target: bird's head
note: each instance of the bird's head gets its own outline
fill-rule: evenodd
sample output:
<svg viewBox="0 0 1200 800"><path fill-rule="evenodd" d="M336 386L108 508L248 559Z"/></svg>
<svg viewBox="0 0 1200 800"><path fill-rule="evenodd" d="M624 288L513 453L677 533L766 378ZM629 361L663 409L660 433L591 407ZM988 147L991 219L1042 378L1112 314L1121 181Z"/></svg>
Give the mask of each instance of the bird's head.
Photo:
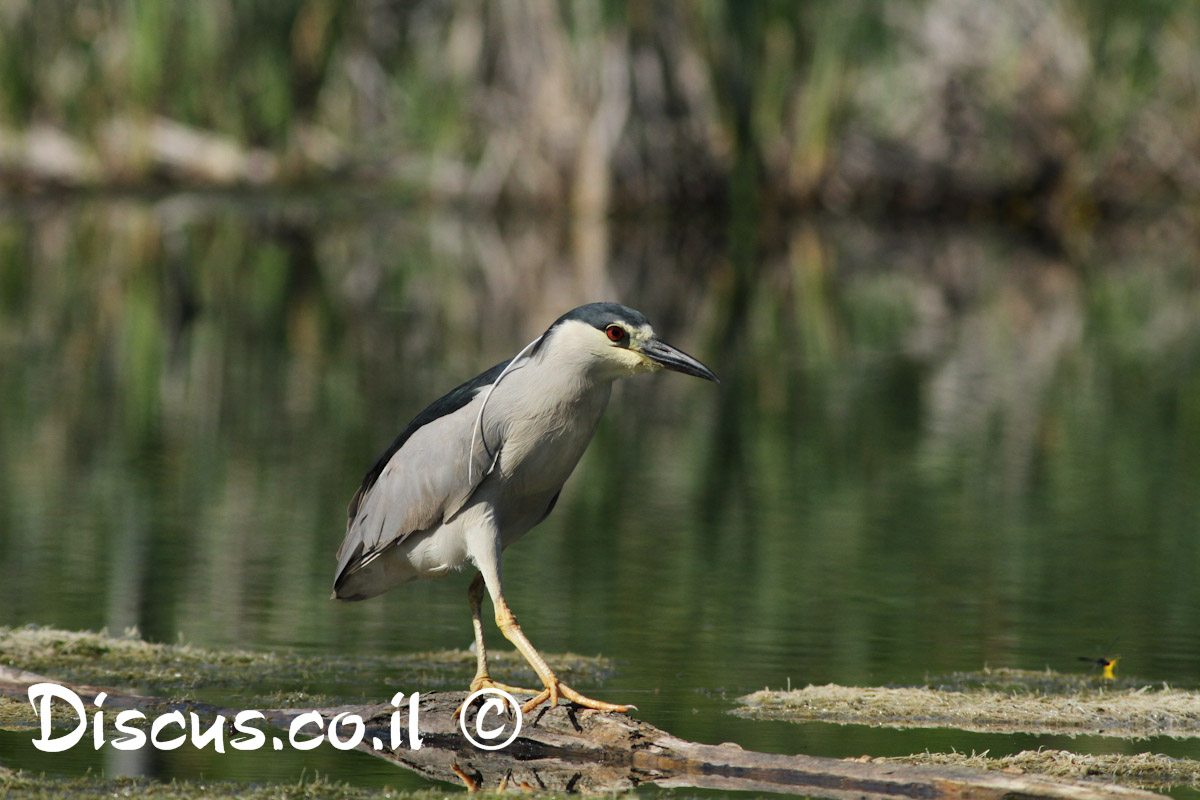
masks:
<svg viewBox="0 0 1200 800"><path fill-rule="evenodd" d="M658 337L643 314L620 304L604 302L588 304L574 309L561 317L549 328L540 343L549 356L566 364L574 364L601 378L610 380L630 375L667 369L717 382L717 376L704 364Z"/></svg>

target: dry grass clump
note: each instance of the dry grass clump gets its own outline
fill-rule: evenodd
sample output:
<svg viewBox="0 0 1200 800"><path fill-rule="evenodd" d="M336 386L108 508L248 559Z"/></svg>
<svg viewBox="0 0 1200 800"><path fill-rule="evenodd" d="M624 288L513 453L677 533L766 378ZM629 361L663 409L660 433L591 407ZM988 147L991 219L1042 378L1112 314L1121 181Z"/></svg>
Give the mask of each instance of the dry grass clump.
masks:
<svg viewBox="0 0 1200 800"><path fill-rule="evenodd" d="M0 666L10 667L77 684L123 688L169 696L201 692L204 699L229 700L222 688L234 688L240 705L263 708L272 707L330 706L361 699L363 692L373 692L381 702L397 690L418 691L466 687L475 666L475 655L465 650L389 655L348 654L344 656L305 655L296 653L214 649L188 644L161 644L144 641L135 629L115 638L104 632L75 632L37 626L15 628L0 627ZM547 657L559 675L573 675L585 682L601 682L611 669L604 658L567 654ZM537 682L518 652L495 651L488 653L496 676L502 680ZM28 704L0 705L0 722L33 721Z"/></svg>
<svg viewBox="0 0 1200 800"><path fill-rule="evenodd" d="M751 718L796 721L818 721L898 727L943 727L982 732L1052 734L1085 734L1134 738L1164 736L1183 738L1200 736L1200 693L1163 686L1112 685L1098 680L1057 674L1009 670L954 675L936 687L874 687L812 686L790 691L763 690L738 699L743 706L732 713Z"/></svg>
<svg viewBox="0 0 1200 800"><path fill-rule="evenodd" d="M926 765L949 765L1019 774L1034 773L1069 779L1097 778L1124 785L1152 789L1163 789L1176 786L1200 787L1200 762L1151 753L1090 755L1052 749L1040 749L999 757L990 757L986 753L924 753L907 756L871 759L875 762L890 762Z"/></svg>
<svg viewBox="0 0 1200 800"><path fill-rule="evenodd" d="M0 766L0 796L8 800L109 800L113 798L138 798L142 800L440 800L448 795L443 789L409 791L388 787L359 787L328 779L319 775L288 784L250 784L243 782L205 780L201 781L174 780L162 782L146 778L120 777L114 778L92 775L75 778L61 778L21 771L13 771ZM495 800L512 797L511 793L482 791L471 796L480 800ZM554 800L568 796L558 793L538 794L542 800Z"/></svg>

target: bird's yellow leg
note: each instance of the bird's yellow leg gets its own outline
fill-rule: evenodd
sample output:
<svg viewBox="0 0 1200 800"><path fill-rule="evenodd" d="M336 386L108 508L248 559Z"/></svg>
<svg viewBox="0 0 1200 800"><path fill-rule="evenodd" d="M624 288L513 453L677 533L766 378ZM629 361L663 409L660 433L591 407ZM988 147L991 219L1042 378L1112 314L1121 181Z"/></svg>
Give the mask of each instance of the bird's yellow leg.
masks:
<svg viewBox="0 0 1200 800"><path fill-rule="evenodd" d="M470 586L468 591L476 649L477 671L470 685L471 694L483 688L494 688L513 694L539 695L540 691L511 686L494 681L489 674L486 649L484 641L481 611L483 593L485 585L482 573L477 573Z"/></svg>
<svg viewBox="0 0 1200 800"><path fill-rule="evenodd" d="M585 697L561 682L550 668L542 656L532 645L524 634L502 596L498 596L493 599L496 623L506 638L514 644L543 682L545 689L522 706L522 712L527 713L542 703L549 701L550 706L556 705L560 696L578 705L603 711L618 712L626 712L635 706L614 704L595 700Z"/></svg>

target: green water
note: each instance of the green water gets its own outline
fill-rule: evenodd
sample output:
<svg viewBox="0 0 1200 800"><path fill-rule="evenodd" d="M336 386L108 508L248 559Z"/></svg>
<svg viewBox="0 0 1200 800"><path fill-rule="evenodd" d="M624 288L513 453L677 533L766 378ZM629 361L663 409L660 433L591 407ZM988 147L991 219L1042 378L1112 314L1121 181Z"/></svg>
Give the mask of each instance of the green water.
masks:
<svg viewBox="0 0 1200 800"><path fill-rule="evenodd" d="M944 672L1002 666L1086 671L1076 656L1121 654L1120 675L1193 687L1200 682L1200 291L1195 231L1170 220L1143 220L1050 249L1009 230L830 219L579 222L463 215L361 199L180 197L33 203L0 213L0 624L120 631L135 624L149 640L361 654L466 647L471 641L465 573L349 606L327 600L347 502L373 459L429 400L517 350L572 305L613 298L645 311L662 336L708 363L723 379L718 386L671 373L624 382L552 517L504 554L507 599L539 649L608 655L618 666L603 685L575 687L601 699L637 703L640 716L684 738L770 751L842 756L978 749L997 755L1042 745L1096 752L1158 752L1200 759L1200 744L886 730L744 721L723 713L737 696L768 685L917 683ZM421 786L424 781L358 752L214 754L210 752L39 754L26 734L0 733L0 763L54 774L139 773L165 778L293 781L314 771L355 784ZM402 676L362 675L361 698L383 702L405 683Z"/></svg>

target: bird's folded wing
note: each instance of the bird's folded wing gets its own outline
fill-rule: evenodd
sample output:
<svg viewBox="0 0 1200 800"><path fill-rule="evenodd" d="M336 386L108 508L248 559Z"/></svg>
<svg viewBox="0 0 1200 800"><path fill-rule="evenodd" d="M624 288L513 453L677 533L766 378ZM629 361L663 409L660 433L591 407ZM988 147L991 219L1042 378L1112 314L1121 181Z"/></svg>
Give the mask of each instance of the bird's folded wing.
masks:
<svg viewBox="0 0 1200 800"><path fill-rule="evenodd" d="M351 503L346 536L338 553L338 577L366 565L389 547L420 531L439 525L462 509L491 468L502 444L500 431L486 424L486 437L474 429L480 400L475 399L451 413L433 419L407 434L403 442L375 472L374 481L370 474Z"/></svg>

